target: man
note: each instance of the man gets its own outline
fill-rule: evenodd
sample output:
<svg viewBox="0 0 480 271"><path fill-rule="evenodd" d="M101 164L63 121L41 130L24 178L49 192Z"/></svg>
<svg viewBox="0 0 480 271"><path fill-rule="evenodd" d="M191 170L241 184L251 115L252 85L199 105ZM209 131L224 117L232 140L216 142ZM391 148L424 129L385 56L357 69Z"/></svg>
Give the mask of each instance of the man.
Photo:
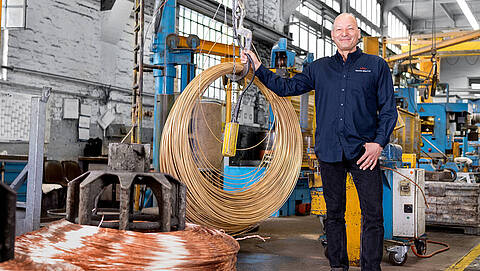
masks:
<svg viewBox="0 0 480 271"><path fill-rule="evenodd" d="M257 77L269 88L280 96L300 95L315 89L316 117L315 150L319 162L327 210L326 231L328 246L327 254L332 270L348 270L348 261L345 224L346 186L346 177L347 171L351 173L358 192L362 216L361 264L362 270L379 270L383 252L383 240L382 179L378 159L384 146L388 143L397 119L397 113L393 93L393 84L389 68L386 62L378 56L365 54L356 46L360 38L360 31L352 14L344 13L336 17L332 31L332 39L337 46L337 52L334 56L321 58L308 65L302 72L289 79L281 78L264 67L251 50L246 52L253 58ZM241 58L245 63L246 57L243 53Z"/></svg>

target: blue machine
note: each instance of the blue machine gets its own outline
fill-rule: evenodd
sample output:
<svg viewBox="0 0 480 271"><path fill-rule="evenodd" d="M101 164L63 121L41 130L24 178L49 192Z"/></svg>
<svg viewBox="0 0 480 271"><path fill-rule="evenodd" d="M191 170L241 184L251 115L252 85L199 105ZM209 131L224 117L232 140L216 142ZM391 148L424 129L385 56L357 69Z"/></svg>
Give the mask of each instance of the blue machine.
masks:
<svg viewBox="0 0 480 271"><path fill-rule="evenodd" d="M424 103L419 104L418 111L421 118L429 125L422 125L422 130L424 142L422 149L427 154L437 156L451 152L452 148L452 144L456 138L461 137L466 138L466 131L467 117L469 110L468 103ZM460 132L462 135L454 135L455 132ZM447 135L447 128L451 132Z"/></svg>
<svg viewBox="0 0 480 271"><path fill-rule="evenodd" d="M153 72L155 80L155 95L154 118L153 151L153 164L156 171L158 171L159 167L158 155L162 131L170 109L173 104L174 81L176 76L176 66L181 64L181 85L180 90L182 91L195 76L194 53L200 42L198 36L192 35L187 38L187 44L189 48L179 48L179 43L180 39L176 33L176 0L167 0L164 6L159 27L156 30L152 46L152 50L154 54L150 60L152 64L163 66L164 70L155 69ZM154 7L159 7L162 1L157 0Z"/></svg>
<svg viewBox="0 0 480 271"><path fill-rule="evenodd" d="M17 177L22 171L25 167L27 163L26 161L1 161L0 166L3 166L4 180L5 184L9 185L12 184ZM17 201L24 202L26 202L27 186L27 182L26 182L16 191L17 195Z"/></svg>
<svg viewBox="0 0 480 271"><path fill-rule="evenodd" d="M295 60L296 52L287 50L287 39L285 38L280 38L280 40L273 47L271 51L271 61L270 66L273 68L293 68L295 65ZM313 62L313 53L311 58Z"/></svg>
<svg viewBox="0 0 480 271"><path fill-rule="evenodd" d="M417 89L415 88L396 88L394 92L394 96L396 100L397 104L401 108L405 109L412 113L414 113L418 112L418 106L416 100L417 93Z"/></svg>

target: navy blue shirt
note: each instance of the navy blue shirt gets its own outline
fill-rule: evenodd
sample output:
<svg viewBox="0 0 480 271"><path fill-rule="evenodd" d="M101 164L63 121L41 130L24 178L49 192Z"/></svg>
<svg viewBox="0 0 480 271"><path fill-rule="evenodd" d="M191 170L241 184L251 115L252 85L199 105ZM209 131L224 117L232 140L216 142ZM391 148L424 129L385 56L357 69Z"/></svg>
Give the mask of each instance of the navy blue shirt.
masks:
<svg viewBox="0 0 480 271"><path fill-rule="evenodd" d="M388 142L397 120L397 113L392 79L388 65L381 57L363 53L358 46L356 51L348 55L346 63L338 52L334 56L321 58L310 64L300 73L291 78L284 79L262 66L258 68L255 74L267 87L280 96L296 96L315 89L316 121L315 144L315 153L320 160L326 162L336 162L357 157L360 153L364 144L370 142L375 142L384 147Z"/></svg>

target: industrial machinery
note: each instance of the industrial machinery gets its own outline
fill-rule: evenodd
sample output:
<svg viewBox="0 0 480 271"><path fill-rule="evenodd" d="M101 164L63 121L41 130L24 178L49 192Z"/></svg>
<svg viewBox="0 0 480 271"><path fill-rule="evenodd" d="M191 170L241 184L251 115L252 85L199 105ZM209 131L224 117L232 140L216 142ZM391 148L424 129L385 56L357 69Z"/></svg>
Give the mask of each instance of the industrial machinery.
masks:
<svg viewBox="0 0 480 271"><path fill-rule="evenodd" d="M394 265L403 265L407 260L407 253L413 242L418 254L425 254L426 250L425 221L425 204L426 200L424 195L425 173L424 169L412 168L403 168L402 155L402 146L394 144L388 144L383 151L380 160L383 170L384 168L383 195L384 230L384 238L388 244L387 249L390 262Z"/></svg>
<svg viewBox="0 0 480 271"><path fill-rule="evenodd" d="M158 155L162 130L170 109L173 105L174 97L174 82L177 75L176 65L181 65L181 85L180 90L183 90L186 86L193 78L195 74L194 54L196 49L201 44L199 39L196 35L191 35L186 38L179 37L176 33L175 25L176 11L176 1L172 0L166 0L161 13L155 20L155 36L152 46L152 50L154 54L151 59L152 65L164 67L161 69L154 69L153 73L155 80L155 99L154 114L153 157L153 164L156 171L159 167ZM156 1L156 7L160 8L160 1Z"/></svg>
<svg viewBox="0 0 480 271"><path fill-rule="evenodd" d="M186 186L178 180L167 174L156 172L148 172L150 165L150 144L134 144L112 143L109 145L108 170L99 170L89 171L76 178L68 183L68 189L66 211L66 218L69 222L101 227L116 228L122 230L157 230L165 232L176 230L185 230ZM158 203L153 214L148 215L132 208L134 201L134 189L135 185L144 185L151 189ZM119 187L119 209L105 209L99 203L99 199L107 187L116 185ZM117 201L115 196L112 200Z"/></svg>

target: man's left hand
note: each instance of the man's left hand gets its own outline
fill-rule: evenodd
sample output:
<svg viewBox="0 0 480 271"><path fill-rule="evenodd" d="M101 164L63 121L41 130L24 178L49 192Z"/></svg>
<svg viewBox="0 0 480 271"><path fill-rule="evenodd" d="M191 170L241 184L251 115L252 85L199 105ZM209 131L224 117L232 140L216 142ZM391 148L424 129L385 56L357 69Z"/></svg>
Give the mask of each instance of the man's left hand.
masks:
<svg viewBox="0 0 480 271"><path fill-rule="evenodd" d="M360 169L365 170L369 168L371 171L375 167L377 163L383 149L378 143L365 143L364 147L365 149L365 153L361 156L357 162L357 165L360 165Z"/></svg>

